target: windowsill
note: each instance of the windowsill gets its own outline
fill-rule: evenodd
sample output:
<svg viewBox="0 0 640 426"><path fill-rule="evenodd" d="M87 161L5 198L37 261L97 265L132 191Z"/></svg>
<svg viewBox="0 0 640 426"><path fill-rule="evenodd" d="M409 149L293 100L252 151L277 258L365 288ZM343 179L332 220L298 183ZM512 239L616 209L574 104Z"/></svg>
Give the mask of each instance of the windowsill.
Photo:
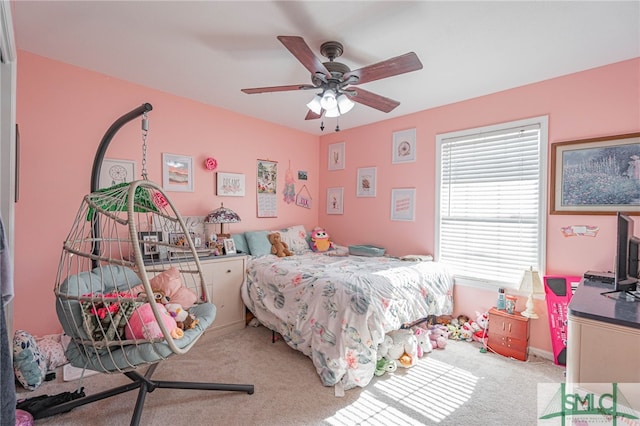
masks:
<svg viewBox="0 0 640 426"><path fill-rule="evenodd" d="M506 286L506 285L499 283L493 283L488 281L484 281L464 279L454 279L455 286L460 286L473 288L493 292L497 292L499 288L504 288L506 293L511 294L518 296L524 297L528 297L529 293L521 291L515 288ZM534 294L534 299L545 300L545 295L543 294Z"/></svg>

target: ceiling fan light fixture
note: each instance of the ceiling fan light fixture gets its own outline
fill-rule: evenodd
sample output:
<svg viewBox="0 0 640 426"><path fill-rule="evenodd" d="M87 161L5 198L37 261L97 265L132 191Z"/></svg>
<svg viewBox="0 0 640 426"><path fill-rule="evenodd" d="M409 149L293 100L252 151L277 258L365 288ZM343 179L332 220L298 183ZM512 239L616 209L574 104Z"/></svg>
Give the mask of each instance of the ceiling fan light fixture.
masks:
<svg viewBox="0 0 640 426"><path fill-rule="evenodd" d="M309 109L310 110L316 114L320 115L322 108L321 101L322 97L320 94L316 94L313 99L306 105Z"/></svg>
<svg viewBox="0 0 640 426"><path fill-rule="evenodd" d="M325 112L324 116L330 118L338 117L342 114L337 106L334 108L330 109L326 109Z"/></svg>
<svg viewBox="0 0 640 426"><path fill-rule="evenodd" d="M337 107L339 110L341 114L345 114L351 110L354 106L355 104L349 99L347 95L343 94L340 94L337 99Z"/></svg>
<svg viewBox="0 0 640 426"><path fill-rule="evenodd" d="M324 93L321 100L320 99L320 103L323 109L328 110L326 111L331 110L337 107L337 103L335 91L331 89L327 89Z"/></svg>

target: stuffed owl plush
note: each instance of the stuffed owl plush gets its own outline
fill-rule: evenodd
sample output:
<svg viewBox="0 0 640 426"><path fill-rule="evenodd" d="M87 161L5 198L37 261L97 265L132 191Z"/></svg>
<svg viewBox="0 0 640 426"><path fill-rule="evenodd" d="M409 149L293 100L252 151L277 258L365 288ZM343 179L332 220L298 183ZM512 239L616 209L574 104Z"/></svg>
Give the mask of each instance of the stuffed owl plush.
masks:
<svg viewBox="0 0 640 426"><path fill-rule="evenodd" d="M333 244L330 240L329 236L325 229L320 227L315 227L311 232L310 248L315 252L324 252L334 248Z"/></svg>

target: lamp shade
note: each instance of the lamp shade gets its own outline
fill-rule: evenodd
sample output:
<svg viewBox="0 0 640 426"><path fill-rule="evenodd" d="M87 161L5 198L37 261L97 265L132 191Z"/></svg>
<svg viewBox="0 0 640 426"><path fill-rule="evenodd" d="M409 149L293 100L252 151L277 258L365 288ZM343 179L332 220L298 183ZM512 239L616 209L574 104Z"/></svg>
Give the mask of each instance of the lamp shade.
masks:
<svg viewBox="0 0 640 426"><path fill-rule="evenodd" d="M355 105L348 96L343 93L339 95L337 99L338 107L340 114L345 114L351 110L354 106Z"/></svg>
<svg viewBox="0 0 640 426"><path fill-rule="evenodd" d="M314 96L314 97L307 105L308 108L316 114L320 115L322 108L321 102L322 96L318 94Z"/></svg>
<svg viewBox="0 0 640 426"><path fill-rule="evenodd" d="M333 89L327 89L324 93L321 100L320 101L321 106L326 110L330 110L336 108L337 105L336 94Z"/></svg>
<svg viewBox="0 0 640 426"><path fill-rule="evenodd" d="M538 272L533 270L533 268L529 268L531 269L525 270L520 284L519 290L528 294L530 293L535 294L544 294L544 289Z"/></svg>
<svg viewBox="0 0 640 426"><path fill-rule="evenodd" d="M521 315L532 319L539 318L534 309L534 303L533 298L534 294L544 294L544 288L540 279L538 272L534 271L531 266L529 270L525 270L520 286L520 291L526 292L528 295L525 311L521 312Z"/></svg>
<svg viewBox="0 0 640 426"><path fill-rule="evenodd" d="M230 223L236 223L241 222L239 215L230 209L224 207L221 202L221 207L216 209L209 213L205 219L205 223L213 223L217 224Z"/></svg>
<svg viewBox="0 0 640 426"><path fill-rule="evenodd" d="M334 107L336 108L328 109L326 110L324 116L330 118L338 117L341 115L338 107Z"/></svg>

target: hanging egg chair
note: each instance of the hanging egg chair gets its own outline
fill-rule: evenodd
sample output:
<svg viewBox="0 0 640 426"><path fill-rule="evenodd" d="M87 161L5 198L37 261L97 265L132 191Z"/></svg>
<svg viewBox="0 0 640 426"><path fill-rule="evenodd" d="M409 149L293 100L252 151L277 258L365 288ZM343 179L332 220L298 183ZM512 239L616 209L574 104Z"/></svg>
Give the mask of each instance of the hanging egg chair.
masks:
<svg viewBox="0 0 640 426"><path fill-rule="evenodd" d="M92 192L84 196L70 231L64 242L55 284L56 311L65 333L72 339L65 353L72 366L109 374L121 372L133 381L129 384L52 407L38 414L37 418L65 412L76 407L138 388L138 397L130 424L139 424L146 394L158 388L237 391L253 394L254 385L158 381L150 378L160 361L189 351L215 319L216 310L210 299L194 244L182 217L162 188L146 178L146 112L152 109L148 103L120 118L110 129L108 140L123 123L143 114L143 179L94 191L105 149L105 138L99 149L92 176ZM145 374L137 371L147 366ZM179 237L180 247L174 244Z"/></svg>

